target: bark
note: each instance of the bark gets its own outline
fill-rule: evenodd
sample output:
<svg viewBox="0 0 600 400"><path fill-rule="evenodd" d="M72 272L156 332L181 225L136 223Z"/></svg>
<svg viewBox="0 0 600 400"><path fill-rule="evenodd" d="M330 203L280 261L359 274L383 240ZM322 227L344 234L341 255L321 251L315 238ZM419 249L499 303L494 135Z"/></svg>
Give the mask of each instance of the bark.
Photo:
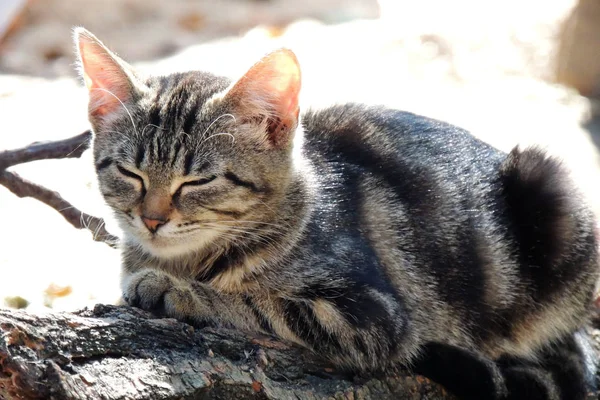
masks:
<svg viewBox="0 0 600 400"><path fill-rule="evenodd" d="M0 310L0 399L302 399L445 399L452 398L441 387L424 378L396 372L384 377L358 377L336 371L308 351L267 337L258 337L231 330L209 328L197 329L173 319L159 319L135 308L99 305L93 309L73 313L52 313L36 315L22 311Z"/></svg>

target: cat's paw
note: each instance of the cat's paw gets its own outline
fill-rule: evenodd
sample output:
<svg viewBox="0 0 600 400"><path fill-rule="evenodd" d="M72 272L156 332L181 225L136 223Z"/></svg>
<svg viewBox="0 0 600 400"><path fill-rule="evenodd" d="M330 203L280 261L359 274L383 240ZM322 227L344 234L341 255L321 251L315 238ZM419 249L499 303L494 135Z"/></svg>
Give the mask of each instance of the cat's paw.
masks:
<svg viewBox="0 0 600 400"><path fill-rule="evenodd" d="M123 298L129 305L141 308L159 315L182 319L195 316L195 308L196 300L191 288L187 285L166 274L152 270L144 270L131 275L124 284L123 291Z"/></svg>
<svg viewBox="0 0 600 400"><path fill-rule="evenodd" d="M174 286L173 279L167 275L156 271L147 269L135 273L127 277L123 284L123 298L127 304L149 311L162 311L165 294Z"/></svg>

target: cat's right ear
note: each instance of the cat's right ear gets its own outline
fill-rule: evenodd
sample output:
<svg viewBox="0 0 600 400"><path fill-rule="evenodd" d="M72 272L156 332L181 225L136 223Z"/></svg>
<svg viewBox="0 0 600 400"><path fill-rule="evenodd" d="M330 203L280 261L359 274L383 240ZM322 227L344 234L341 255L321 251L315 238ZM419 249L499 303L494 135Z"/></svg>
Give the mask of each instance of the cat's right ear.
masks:
<svg viewBox="0 0 600 400"><path fill-rule="evenodd" d="M85 84L89 92L89 114L91 118L96 119L104 117L116 111L132 98L136 89L135 82L135 75L132 67L112 52L98 39L91 33L83 28L75 28L74 33L74 40L77 48L79 68Z"/></svg>
<svg viewBox="0 0 600 400"><path fill-rule="evenodd" d="M299 120L299 94L301 83L301 75L299 63L294 53L287 49L279 49L265 56L253 66L226 92L225 99L231 103L233 109L232 113L242 121L260 121L267 142L277 148L283 148L290 145Z"/></svg>

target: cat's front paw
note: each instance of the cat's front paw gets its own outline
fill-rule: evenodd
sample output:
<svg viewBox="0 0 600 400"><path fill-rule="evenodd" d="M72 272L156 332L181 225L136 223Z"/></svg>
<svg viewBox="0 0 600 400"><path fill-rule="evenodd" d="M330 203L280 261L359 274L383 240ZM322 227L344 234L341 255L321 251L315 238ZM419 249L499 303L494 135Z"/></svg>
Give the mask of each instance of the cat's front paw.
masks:
<svg viewBox="0 0 600 400"><path fill-rule="evenodd" d="M196 307L195 306L196 301L190 287L170 276L160 272L148 269L140 271L130 276L124 281L123 290L123 298L129 305L140 308L157 314L181 319L194 316Z"/></svg>
<svg viewBox="0 0 600 400"><path fill-rule="evenodd" d="M164 309L164 296L174 285L173 279L167 275L156 271L147 269L133 274L123 281L123 298L129 305L143 309L148 311L159 312Z"/></svg>

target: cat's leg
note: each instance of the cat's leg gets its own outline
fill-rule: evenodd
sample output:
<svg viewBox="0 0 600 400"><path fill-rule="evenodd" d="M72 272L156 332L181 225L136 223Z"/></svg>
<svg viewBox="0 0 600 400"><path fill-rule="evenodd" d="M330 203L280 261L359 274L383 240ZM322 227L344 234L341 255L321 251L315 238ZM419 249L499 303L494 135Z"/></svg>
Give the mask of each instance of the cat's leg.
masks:
<svg viewBox="0 0 600 400"><path fill-rule="evenodd" d="M197 326L208 324L240 328L240 329L260 331L260 326L250 311L245 305L242 297L218 292L206 285L186 280L179 279L164 272L148 268L144 268L124 277L122 281L123 298L129 305L141 308L159 315L170 317L185 321Z"/></svg>
<svg viewBox="0 0 600 400"><path fill-rule="evenodd" d="M130 304L158 314L183 320L196 325L208 324L233 327L249 331L263 332L296 342L329 359L339 367L362 370L380 369L391 364L394 359L406 359L417 351L417 344L413 342L408 331L407 315L403 309L393 302L392 298L372 289L357 289L345 294L334 287L331 293L338 293L336 297L302 296L297 293L274 292L244 293L222 293L205 283L178 279L162 272L150 269L142 269L126 277L122 283L125 299Z"/></svg>
<svg viewBox="0 0 600 400"><path fill-rule="evenodd" d="M584 398L580 396L570 397L565 397L561 396L559 389L553 379L552 373L541 366L521 360L516 361L514 359L510 367L502 368L508 390L510 394L507 398L511 400L579 400Z"/></svg>
<svg viewBox="0 0 600 400"><path fill-rule="evenodd" d="M164 296L174 285L175 279L166 273L149 268L142 268L134 272L122 271L121 282L122 296L127 304L160 314L163 312L162 308Z"/></svg>
<svg viewBox="0 0 600 400"><path fill-rule="evenodd" d="M595 373L596 367L587 336L584 332L578 332L540 351L537 360L533 362L511 357L504 357L498 362L502 369L512 399L571 400L581 400L586 398L588 391L592 391L595 387Z"/></svg>
<svg viewBox="0 0 600 400"><path fill-rule="evenodd" d="M578 333L539 352L536 361L506 356L495 362L479 354L452 346L438 343L430 343L425 346L422 356L414 363L413 371L423 375L442 385L462 399L548 400L584 400L588 392L594 388L595 366L588 352L592 351L586 343L582 333Z"/></svg>
<svg viewBox="0 0 600 400"><path fill-rule="evenodd" d="M467 399L478 400L482 399L497 400L507 398L508 392L500 369L494 361L472 351L441 343L429 343L423 347L422 355L412 364L411 370L415 373L422 375L440 384L461 399Z"/></svg>

